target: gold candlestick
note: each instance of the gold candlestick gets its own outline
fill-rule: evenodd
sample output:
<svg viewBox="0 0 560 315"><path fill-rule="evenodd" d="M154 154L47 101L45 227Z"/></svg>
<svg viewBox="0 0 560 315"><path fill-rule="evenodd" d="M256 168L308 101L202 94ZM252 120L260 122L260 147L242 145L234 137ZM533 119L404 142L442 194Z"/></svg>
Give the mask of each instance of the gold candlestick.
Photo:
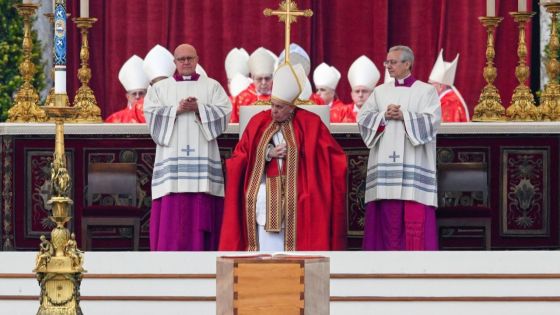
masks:
<svg viewBox="0 0 560 315"><path fill-rule="evenodd" d="M545 6L547 11L552 14L551 21L551 32L549 46L548 60L546 63L546 68L549 80L549 81L545 86L540 99L539 112L543 121L554 121L560 119L560 108L559 104L560 92L560 86L557 78L560 72L560 64L556 58L557 52L560 45L557 35L557 16L560 11L560 3L544 3L541 5Z"/></svg>
<svg viewBox="0 0 560 315"><path fill-rule="evenodd" d="M77 93L74 100L74 105L77 109L77 116L75 120L77 122L97 123L102 122L101 115L101 111L97 104L95 96L92 89L88 85L89 82L92 76L88 63L90 54L88 40L88 29L98 20L95 18L74 18L73 20L81 31L82 41L80 53L81 67L78 71L78 78L82 84Z"/></svg>
<svg viewBox="0 0 560 315"><path fill-rule="evenodd" d="M479 101L474 110L473 121L501 121L505 120L505 110L501 103L500 95L497 88L493 84L493 83L497 76L497 70L494 64L495 53L494 44L494 32L498 25L504 19L500 17L479 17L479 19L487 31L486 65L484 68L483 75L487 83L482 92Z"/></svg>
<svg viewBox="0 0 560 315"><path fill-rule="evenodd" d="M526 64L527 49L525 39L525 24L536 14L533 12L510 12L510 14L518 25L519 29L519 35L517 52L519 59L518 66L516 67L515 74L520 84L515 89L512 98L511 103L506 112L509 120L518 121L535 121L539 120L539 113L537 108L535 105L535 101L530 89L525 83L529 76L529 68Z"/></svg>
<svg viewBox="0 0 560 315"><path fill-rule="evenodd" d="M50 89L44 104L44 106L55 106L54 103L55 92L54 85L54 66L51 70L51 77L53 81L53 87ZM54 28L54 14L52 13L44 13L44 15L48 18L52 28ZM70 105L69 99L66 93L64 97L65 99L65 106L69 107ZM52 56L53 61L54 59L54 51L53 49ZM71 14L67 13L67 17L71 16L69 15Z"/></svg>
<svg viewBox="0 0 560 315"><path fill-rule="evenodd" d="M39 107L39 96L36 90L31 83L36 72L36 67L31 60L32 50L33 45L31 33L31 17L35 15L38 5L30 3L24 4L16 4L15 6L19 15L23 17L24 25L24 36L22 44L23 50L23 60L19 67L20 73L23 79L23 83L17 92L15 97L13 106L8 110L8 122L43 122L47 120L47 116L43 110Z"/></svg>
<svg viewBox="0 0 560 315"><path fill-rule="evenodd" d="M54 106L43 107L50 118L54 120L56 125L55 142L55 148L51 165L51 197L48 202L52 207L52 215L48 218L57 225L51 232L51 241L47 240L45 236L41 236L40 250L36 258L35 267L33 271L37 273L37 279L41 288L39 315L72 314L82 314L80 307L80 289L82 274L86 272L83 267L84 260L82 251L78 249L74 233L70 232L64 225L71 220L70 209L73 202L69 197L72 183L66 164L64 140L64 121L76 116L76 108L65 106L65 94L55 94L54 101Z"/></svg>

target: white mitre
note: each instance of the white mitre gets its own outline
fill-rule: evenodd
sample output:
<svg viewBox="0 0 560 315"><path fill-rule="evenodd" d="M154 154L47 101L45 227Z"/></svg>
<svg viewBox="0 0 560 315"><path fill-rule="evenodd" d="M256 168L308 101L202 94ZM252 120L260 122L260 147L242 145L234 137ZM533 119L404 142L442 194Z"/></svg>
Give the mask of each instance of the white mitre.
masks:
<svg viewBox="0 0 560 315"><path fill-rule="evenodd" d="M248 64L250 56L246 50L242 48L233 48L227 55L225 59L225 66L226 74L229 81L238 73L242 74L243 76L248 77L249 75L249 66Z"/></svg>
<svg viewBox="0 0 560 315"><path fill-rule="evenodd" d="M257 48L251 55L249 59L249 65L248 63L250 74L254 77L260 75L269 75L274 73L274 66L276 62L276 59L274 54L268 50L262 47Z"/></svg>
<svg viewBox="0 0 560 315"><path fill-rule="evenodd" d="M310 80L306 77L305 78L304 85L301 93L298 98L301 100L309 100L309 99L312 95L312 88Z"/></svg>
<svg viewBox="0 0 560 315"><path fill-rule="evenodd" d="M321 63L314 71L313 76L313 80L315 84L316 88L329 88L335 90L341 77L341 74L335 67L327 65L326 63Z"/></svg>
<svg viewBox="0 0 560 315"><path fill-rule="evenodd" d="M394 82L394 78L391 77L387 68L385 68L384 83L387 83Z"/></svg>
<svg viewBox="0 0 560 315"><path fill-rule="evenodd" d="M429 77L429 81L447 85L449 86L453 86L458 62L459 53L452 62L445 62L443 59L443 48L440 52L438 57L434 65L431 73Z"/></svg>
<svg viewBox="0 0 560 315"><path fill-rule="evenodd" d="M206 72L203 67L199 64L198 63L195 69L195 72L201 76L204 77L208 77L207 73Z"/></svg>
<svg viewBox="0 0 560 315"><path fill-rule="evenodd" d="M238 73L233 76L233 77L230 82L229 86L229 90L232 97L234 97L249 87L249 85L253 82L251 78L245 76L239 73Z"/></svg>
<svg viewBox="0 0 560 315"><path fill-rule="evenodd" d="M145 57L143 63L143 69L149 80L151 81L159 77L168 77L172 76L176 69L174 62L174 58L172 53L162 46L158 44L151 49Z"/></svg>
<svg viewBox="0 0 560 315"><path fill-rule="evenodd" d="M288 63L284 64L281 64L274 74L273 81L273 86L271 95L271 99L286 104L293 105L295 101L302 92L306 76L305 71L300 64L293 66Z"/></svg>
<svg viewBox="0 0 560 315"><path fill-rule="evenodd" d="M308 76L310 72L311 67L311 63L310 58L306 51L300 46L292 42L289 47L290 53L289 62L294 66L298 64L302 65L305 71L306 76ZM280 55L278 59L278 65L285 63L285 49Z"/></svg>
<svg viewBox="0 0 560 315"><path fill-rule="evenodd" d="M143 69L143 59L136 55L133 55L124 63L119 72L118 77L119 80L125 89L126 91L130 91L142 89L147 89L150 81L146 75Z"/></svg>
<svg viewBox="0 0 560 315"><path fill-rule="evenodd" d="M357 59L353 62L348 71L348 80L353 90L358 86L363 86L369 89L373 90L380 78L380 73L374 63L366 56L362 55Z"/></svg>

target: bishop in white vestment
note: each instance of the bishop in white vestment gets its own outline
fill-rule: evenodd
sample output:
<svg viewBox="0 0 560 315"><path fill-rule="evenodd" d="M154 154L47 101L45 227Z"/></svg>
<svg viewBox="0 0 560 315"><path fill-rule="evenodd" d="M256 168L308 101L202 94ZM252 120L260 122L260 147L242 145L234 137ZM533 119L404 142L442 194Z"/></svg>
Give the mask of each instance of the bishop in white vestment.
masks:
<svg viewBox="0 0 560 315"><path fill-rule="evenodd" d="M377 87L359 112L358 117L359 130L365 143L370 150L367 173L365 198L366 210L363 250L437 250L437 232L435 218L435 209L437 203L436 156L436 136L441 117L439 97L435 89L430 85L415 79L410 72L414 58L412 50L405 46L392 47L384 63L394 80Z"/></svg>
<svg viewBox="0 0 560 315"><path fill-rule="evenodd" d="M157 145L152 178L152 205L150 221L150 250L217 250L223 210L224 182L217 137L226 130L231 111L231 104L225 91L218 82L206 76L199 75L195 71L198 58L194 47L184 44L176 48L174 55L177 72L174 76L158 82L151 87L145 100L144 109L151 136Z"/></svg>

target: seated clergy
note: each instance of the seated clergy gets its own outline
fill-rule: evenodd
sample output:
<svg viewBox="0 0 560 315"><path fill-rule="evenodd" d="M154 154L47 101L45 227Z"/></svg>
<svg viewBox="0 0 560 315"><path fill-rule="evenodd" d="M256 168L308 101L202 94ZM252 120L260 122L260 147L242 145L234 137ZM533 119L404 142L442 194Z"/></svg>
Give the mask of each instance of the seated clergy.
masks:
<svg viewBox="0 0 560 315"><path fill-rule="evenodd" d="M331 122L341 122L345 123L356 122L356 117L358 112L369 97L380 78L380 73L374 63L366 56L363 55L355 60L348 71L348 79L352 90L351 91L352 103L345 106L342 106L331 108Z"/></svg>
<svg viewBox="0 0 560 315"><path fill-rule="evenodd" d="M313 78L317 91L315 95L323 100L323 103L331 108L344 105L344 103L337 97L336 92L336 88L341 77L340 73L335 67L327 65L326 63L321 63L315 70L313 74Z"/></svg>
<svg viewBox="0 0 560 315"><path fill-rule="evenodd" d="M275 73L270 110L263 111L252 117L232 155L226 162L226 184L224 217L220 239L219 250L240 251L344 250L346 237L346 176L347 164L344 152L317 115L293 105L303 89L305 74L301 65L292 66L287 63L280 65Z"/></svg>
<svg viewBox="0 0 560 315"><path fill-rule="evenodd" d="M459 54L451 63L443 61L443 50L441 50L429 78L429 82L435 87L440 98L441 108L442 122L469 122L469 113L468 108L463 98L454 85L454 81L458 62Z"/></svg>
<svg viewBox="0 0 560 315"><path fill-rule="evenodd" d="M143 102L149 83L149 79L145 74L143 68L143 60L136 55L134 55L124 63L119 72L118 78L126 91L127 105L125 108L110 115L105 121L109 123L144 123L146 122L143 111Z"/></svg>
<svg viewBox="0 0 560 315"><path fill-rule="evenodd" d="M231 122L235 123L239 123L239 107L241 106L252 105L259 101L266 102L270 101L270 96L272 88L272 79L275 65L277 58L272 52L262 47L260 47L252 53L249 59L249 69L253 83L233 99L232 106Z"/></svg>
<svg viewBox="0 0 560 315"><path fill-rule="evenodd" d="M145 57L143 63L143 69L146 75L150 81L150 85L154 85L156 83L173 75L175 71L175 67L173 54L161 45L156 45L151 49Z"/></svg>
<svg viewBox="0 0 560 315"><path fill-rule="evenodd" d="M249 59L249 55L245 49L241 48L233 48L227 55L225 59L225 68L230 96L230 100L232 103L234 98L239 92L233 95L232 91L231 83L234 77L239 74L245 77L249 77L249 65L248 67Z"/></svg>

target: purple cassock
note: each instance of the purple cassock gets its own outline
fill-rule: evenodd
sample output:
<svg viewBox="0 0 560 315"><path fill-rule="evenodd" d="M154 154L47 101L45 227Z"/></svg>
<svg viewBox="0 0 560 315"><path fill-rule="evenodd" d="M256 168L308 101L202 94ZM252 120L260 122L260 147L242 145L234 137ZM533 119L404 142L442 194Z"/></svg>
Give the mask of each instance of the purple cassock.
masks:
<svg viewBox="0 0 560 315"><path fill-rule="evenodd" d="M204 193L174 193L157 199L152 201L152 205L150 221L150 249L154 251L217 251L223 213L224 202L223 198Z"/></svg>
<svg viewBox="0 0 560 315"><path fill-rule="evenodd" d="M438 250L438 244L436 220L435 215L435 207L424 205L413 201L397 200L376 200L366 204L365 226L364 231L364 237L362 246L363 250L377 251L388 250Z"/></svg>

